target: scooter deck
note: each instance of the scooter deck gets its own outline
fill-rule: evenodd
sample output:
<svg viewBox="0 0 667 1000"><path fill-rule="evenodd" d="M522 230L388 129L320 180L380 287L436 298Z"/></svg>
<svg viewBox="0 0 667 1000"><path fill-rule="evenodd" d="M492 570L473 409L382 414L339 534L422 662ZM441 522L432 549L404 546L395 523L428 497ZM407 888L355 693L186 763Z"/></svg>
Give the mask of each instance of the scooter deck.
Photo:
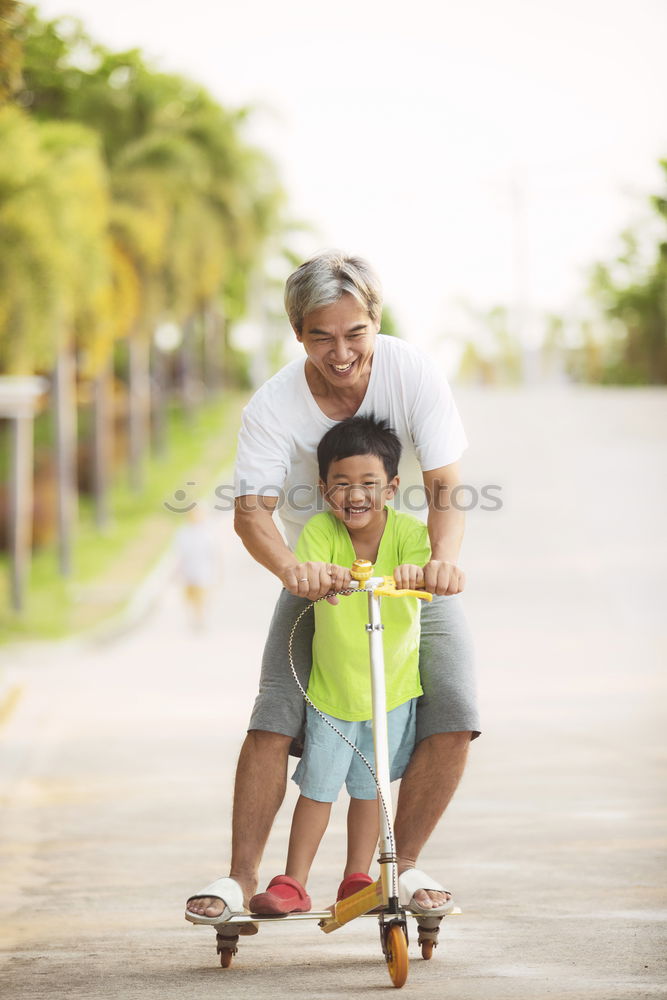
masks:
<svg viewBox="0 0 667 1000"><path fill-rule="evenodd" d="M332 916L332 910L323 910L321 911L310 911L302 913L278 914L235 914L226 920L212 926L218 927L236 924L272 922L281 922L295 920L329 920ZM404 910L405 916L424 919L429 914L419 914ZM462 911L458 906L445 916L461 915ZM360 915L364 917L379 917L379 913L370 912ZM442 917L446 915L438 915Z"/></svg>

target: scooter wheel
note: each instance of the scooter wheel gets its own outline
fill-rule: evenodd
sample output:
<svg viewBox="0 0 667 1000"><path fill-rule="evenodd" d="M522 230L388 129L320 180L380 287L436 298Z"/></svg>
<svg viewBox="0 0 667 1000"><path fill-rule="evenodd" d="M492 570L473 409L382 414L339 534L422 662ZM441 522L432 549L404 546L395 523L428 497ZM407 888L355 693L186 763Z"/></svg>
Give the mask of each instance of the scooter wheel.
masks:
<svg viewBox="0 0 667 1000"><path fill-rule="evenodd" d="M434 940L426 940L421 943L421 952L423 960L429 960L432 958L434 946Z"/></svg>
<svg viewBox="0 0 667 1000"><path fill-rule="evenodd" d="M228 948L222 948L220 951L220 963L223 968L229 968L231 965L233 957L235 953L234 949Z"/></svg>
<svg viewBox="0 0 667 1000"><path fill-rule="evenodd" d="M389 973L393 985L398 988L402 987L406 982L408 973L408 953L406 937L402 929L399 925L394 924L388 928L386 939L386 955Z"/></svg>

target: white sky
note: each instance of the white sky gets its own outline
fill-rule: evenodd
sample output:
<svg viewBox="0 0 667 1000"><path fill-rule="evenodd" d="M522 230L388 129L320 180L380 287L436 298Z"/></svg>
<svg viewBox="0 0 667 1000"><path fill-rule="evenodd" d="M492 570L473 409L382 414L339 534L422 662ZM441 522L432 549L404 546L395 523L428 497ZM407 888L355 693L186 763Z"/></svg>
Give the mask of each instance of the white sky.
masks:
<svg viewBox="0 0 667 1000"><path fill-rule="evenodd" d="M667 156L667 118L663 109L667 83L667 5L661 0L477 0L447 4L433 0L339 0L333 5L310 0L187 0L43 0L37 5L43 17L77 14L95 38L114 49L137 47L160 69L183 73L203 83L224 104L260 103L265 108L248 134L275 156L289 194L292 214L313 222L318 231L299 245L304 255L328 245L367 255L381 275L387 296L407 337L425 346L461 325L456 303L464 298L476 307L520 301L524 307L567 310L582 296L587 264L613 254L617 232L646 214L645 197L662 185L656 159Z"/></svg>

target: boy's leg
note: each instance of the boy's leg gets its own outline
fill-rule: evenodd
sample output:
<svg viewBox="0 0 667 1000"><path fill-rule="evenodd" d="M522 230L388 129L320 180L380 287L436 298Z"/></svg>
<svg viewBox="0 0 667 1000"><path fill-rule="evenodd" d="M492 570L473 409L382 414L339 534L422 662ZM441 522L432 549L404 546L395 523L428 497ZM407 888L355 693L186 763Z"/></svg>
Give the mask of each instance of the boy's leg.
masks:
<svg viewBox="0 0 667 1000"><path fill-rule="evenodd" d="M312 864L329 821L332 803L317 801L300 795L294 811L290 835L286 868L286 875L296 880L305 888Z"/></svg>
<svg viewBox="0 0 667 1000"><path fill-rule="evenodd" d="M343 877L356 873L368 873L375 853L377 849L379 834L379 818L377 798L373 799L366 799L350 798L347 819L347 858Z"/></svg>
<svg viewBox="0 0 667 1000"><path fill-rule="evenodd" d="M379 840L380 828L379 801L374 780L361 758L355 754L351 760L346 780L347 788L351 798L348 813L348 849L345 876L355 873L368 873ZM409 761L415 743L416 721L416 699L412 699L389 712L387 719L388 751L390 780L395 780L401 777ZM374 768L375 760L371 721L359 723L357 747Z"/></svg>
<svg viewBox="0 0 667 1000"><path fill-rule="evenodd" d="M307 912L312 905L305 888L314 858L328 823L332 804L336 798L345 776L351 751L335 734L323 717L309 706L307 716L303 754L292 777L302 791L293 814L285 874L274 877L264 891L250 900L251 911L259 913L276 913ZM337 722L341 727L348 728L355 723Z"/></svg>
<svg viewBox="0 0 667 1000"><path fill-rule="evenodd" d="M342 740L325 720L327 719L353 743L357 724L353 722L339 720L322 714L308 705L303 754L292 777L301 793L294 812L289 844L286 874L302 885L306 883L314 857L329 820L332 802L336 800L347 773L352 752L351 747Z"/></svg>

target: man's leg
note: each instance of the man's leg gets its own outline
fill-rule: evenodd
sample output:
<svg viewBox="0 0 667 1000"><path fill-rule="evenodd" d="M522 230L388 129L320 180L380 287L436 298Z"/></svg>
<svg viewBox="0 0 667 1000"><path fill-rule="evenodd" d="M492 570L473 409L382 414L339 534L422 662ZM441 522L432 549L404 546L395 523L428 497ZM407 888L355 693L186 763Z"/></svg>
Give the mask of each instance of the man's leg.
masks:
<svg viewBox="0 0 667 1000"><path fill-rule="evenodd" d="M276 816L284 797L286 786L287 766L291 737L262 731L250 731L247 736L240 753L236 776L232 823L232 850L230 874L243 888L246 905L256 890L259 864Z"/></svg>
<svg viewBox="0 0 667 1000"><path fill-rule="evenodd" d="M243 889L245 906L256 891L259 864L274 821L285 794L287 765L291 736L252 730L247 735L240 753L236 772L232 824L232 853L230 875ZM188 910L209 917L218 916L224 911L225 902L215 897L203 897L188 903Z"/></svg>
<svg viewBox="0 0 667 1000"><path fill-rule="evenodd" d="M240 753L235 780L232 828L232 859L230 875L242 887L246 904L256 891L257 871L272 825L285 793L288 754L292 740L300 735L304 720L304 701L290 670L288 655L288 639L295 620L308 602L282 590L273 616L263 656L260 689L249 724L249 730ZM293 644L293 661L302 686L307 687L310 669L313 631L313 616L306 615L296 632ZM187 900L187 909L202 916L215 917L223 912L225 903L215 896ZM269 731L273 725L282 732Z"/></svg>
<svg viewBox="0 0 667 1000"><path fill-rule="evenodd" d="M399 874L407 869L416 867L419 855L454 794L464 771L471 736L471 732L438 733L425 739L417 745L401 782L394 828ZM438 906L451 897L449 893L444 894L431 890L421 890L414 895L422 906Z"/></svg>
<svg viewBox="0 0 667 1000"><path fill-rule="evenodd" d="M435 597L432 603L423 605L421 612L420 673L424 693L417 703L417 745L402 780L395 824L395 833L400 872L415 866L420 853L453 796L463 773L471 739L479 735L479 723L476 707L473 647L460 596L451 598ZM448 893L421 890L415 897L422 906L441 906L449 897Z"/></svg>

